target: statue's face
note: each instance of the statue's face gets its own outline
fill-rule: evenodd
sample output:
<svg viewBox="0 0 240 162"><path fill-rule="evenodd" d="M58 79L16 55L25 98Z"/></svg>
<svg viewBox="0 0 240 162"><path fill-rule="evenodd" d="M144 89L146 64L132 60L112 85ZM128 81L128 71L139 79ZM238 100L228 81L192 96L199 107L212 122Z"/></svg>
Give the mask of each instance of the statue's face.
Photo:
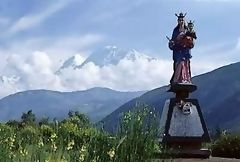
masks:
<svg viewBox="0 0 240 162"><path fill-rule="evenodd" d="M178 23L181 27L184 23L184 19L182 18L178 18Z"/></svg>
<svg viewBox="0 0 240 162"><path fill-rule="evenodd" d="M191 31L193 29L193 25L191 24L188 25L188 26Z"/></svg>

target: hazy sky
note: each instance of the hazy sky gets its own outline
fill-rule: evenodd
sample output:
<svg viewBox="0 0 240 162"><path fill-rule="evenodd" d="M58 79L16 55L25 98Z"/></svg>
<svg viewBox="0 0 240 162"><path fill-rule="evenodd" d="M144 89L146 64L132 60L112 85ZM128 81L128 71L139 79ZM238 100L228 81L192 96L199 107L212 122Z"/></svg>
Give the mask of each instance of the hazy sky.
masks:
<svg viewBox="0 0 240 162"><path fill-rule="evenodd" d="M198 37L195 47L192 51L193 56L192 61L193 75L197 75L221 66L231 63L239 61L240 47L239 39L240 35L238 16L240 13L240 0L234 0L131 0L44 0L23 0L19 1L9 0L1 0L0 5L0 75L10 76L16 75L24 79L17 85L1 85L5 90L0 96L3 96L21 90L34 89L73 90L79 90L89 88L96 86L103 86L119 90L135 90L150 89L167 84L172 71L172 60L171 52L167 46L166 35L171 36L173 28L176 26L176 18L175 13L183 12L187 12L186 20L195 20L195 29ZM107 45L114 45L120 48L127 49L134 49L161 60L161 65L147 65L143 71L150 71L154 68L159 69L159 72L155 72L150 76L141 76L145 74L141 72L136 73L139 77L132 75L132 84L127 85L123 84L124 80L124 75L130 77L122 70L123 66L111 67L106 67L108 70L97 67L91 67L74 72L68 79L68 84L60 78L54 76L54 72L60 67L64 60L76 54L80 55L84 59L93 51ZM110 77L105 81L106 72L115 73L114 70L118 70L120 76ZM128 66L128 71L136 69L139 65ZM143 77L148 77L148 81L140 82ZM92 74L99 76L97 79L93 80ZM137 87L136 82L140 84ZM85 79L82 74L86 75Z"/></svg>

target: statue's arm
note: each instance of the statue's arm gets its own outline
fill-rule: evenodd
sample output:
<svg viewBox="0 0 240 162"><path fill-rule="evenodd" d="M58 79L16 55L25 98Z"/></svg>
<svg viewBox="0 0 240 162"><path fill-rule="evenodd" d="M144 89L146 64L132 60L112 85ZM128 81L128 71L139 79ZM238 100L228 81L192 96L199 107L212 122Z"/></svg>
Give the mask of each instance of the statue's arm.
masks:
<svg viewBox="0 0 240 162"><path fill-rule="evenodd" d="M170 40L168 44L168 46L172 51L174 48L175 44L173 40Z"/></svg>
<svg viewBox="0 0 240 162"><path fill-rule="evenodd" d="M193 33L193 38L196 39L197 39L196 32Z"/></svg>
<svg viewBox="0 0 240 162"><path fill-rule="evenodd" d="M174 50L174 48L176 44L175 39L176 41L177 33L175 29L174 29L172 33L172 36L171 41L170 39L168 45L171 50Z"/></svg>

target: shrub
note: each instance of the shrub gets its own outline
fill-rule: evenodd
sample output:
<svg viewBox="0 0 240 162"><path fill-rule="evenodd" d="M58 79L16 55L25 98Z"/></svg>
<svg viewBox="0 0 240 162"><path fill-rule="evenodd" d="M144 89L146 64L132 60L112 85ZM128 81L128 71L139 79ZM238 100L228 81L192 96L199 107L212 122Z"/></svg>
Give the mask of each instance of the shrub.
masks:
<svg viewBox="0 0 240 162"><path fill-rule="evenodd" d="M130 111L125 114L121 120L120 125L119 131L117 136L118 140L117 139L118 143L116 149L116 161L121 161L125 162L138 161L138 162L145 161L153 157L155 150L156 152L155 147L157 135L157 127L156 116L149 106L142 104L143 105L138 105L133 109L137 110L134 112L130 112Z"/></svg>
<svg viewBox="0 0 240 162"><path fill-rule="evenodd" d="M11 159L13 154L12 155L12 151L14 148L14 142L16 137L15 136L14 132L12 128L6 125L2 124L0 124L0 161L6 161Z"/></svg>
<svg viewBox="0 0 240 162"><path fill-rule="evenodd" d="M33 127L33 126L28 125L24 127L20 132L21 139L22 143L31 145L32 144L34 145L38 143L39 133L39 132L38 128Z"/></svg>
<svg viewBox="0 0 240 162"><path fill-rule="evenodd" d="M240 158L240 135L226 135L224 134L220 136L220 138L215 141L214 142L211 147L212 151L212 156L224 157L231 158Z"/></svg>
<svg viewBox="0 0 240 162"><path fill-rule="evenodd" d="M119 128L119 132L111 135L106 132L99 130L92 125L86 116L77 112L71 113L68 118L54 125L47 122L43 122L39 125L35 125L35 116L31 111L23 114L22 122L11 121L6 124L0 124L0 161L37 161L41 162L48 161L56 162L54 161L87 162L108 162L130 162L135 161L142 162L151 159L155 152L162 153L162 148L156 140L158 132L155 112L146 105L137 105L133 112L128 112L122 117Z"/></svg>
<svg viewBox="0 0 240 162"><path fill-rule="evenodd" d="M42 125L40 128L44 144L50 143L51 141L51 137L55 134L53 128L49 127L51 126L46 125Z"/></svg>

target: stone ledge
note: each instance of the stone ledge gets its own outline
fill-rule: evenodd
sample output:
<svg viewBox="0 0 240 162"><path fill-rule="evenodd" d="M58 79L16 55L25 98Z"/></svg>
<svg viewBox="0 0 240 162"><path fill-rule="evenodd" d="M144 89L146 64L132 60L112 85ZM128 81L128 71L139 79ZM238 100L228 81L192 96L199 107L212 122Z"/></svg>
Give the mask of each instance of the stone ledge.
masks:
<svg viewBox="0 0 240 162"><path fill-rule="evenodd" d="M209 159L205 159L191 158L185 159L181 158L173 159L155 159L151 161L153 162L240 162L240 159L227 158L215 157L210 157Z"/></svg>

